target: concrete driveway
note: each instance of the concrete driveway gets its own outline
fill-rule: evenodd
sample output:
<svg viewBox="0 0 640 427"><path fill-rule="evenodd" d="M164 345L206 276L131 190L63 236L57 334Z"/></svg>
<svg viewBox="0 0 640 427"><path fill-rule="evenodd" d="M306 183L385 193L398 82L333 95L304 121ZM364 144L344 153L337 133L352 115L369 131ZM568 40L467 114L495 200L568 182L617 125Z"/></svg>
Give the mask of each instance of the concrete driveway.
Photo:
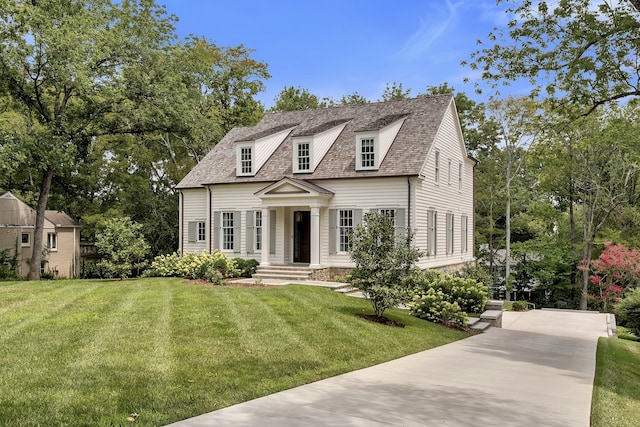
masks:
<svg viewBox="0 0 640 427"><path fill-rule="evenodd" d="M504 426L587 427L590 423L590 410L597 338L607 335L607 315L572 311L537 310L523 313L504 312L502 329L492 328L483 334L372 367L352 372L264 397L176 423L171 426L191 427L210 426L474 426L489 425Z"/></svg>

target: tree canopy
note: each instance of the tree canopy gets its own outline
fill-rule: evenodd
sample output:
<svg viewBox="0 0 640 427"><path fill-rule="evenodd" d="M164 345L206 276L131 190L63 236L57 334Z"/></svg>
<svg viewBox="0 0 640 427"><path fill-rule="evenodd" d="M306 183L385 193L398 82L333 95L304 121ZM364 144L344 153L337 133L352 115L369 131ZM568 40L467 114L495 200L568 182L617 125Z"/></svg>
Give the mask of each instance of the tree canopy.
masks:
<svg viewBox="0 0 640 427"><path fill-rule="evenodd" d="M491 83L493 88L523 80L531 85L531 95L549 98L555 105L578 115L588 114L604 104L640 95L640 64L637 60L640 50L640 21L638 17L638 2L618 2L583 0L564 0L559 2L522 0L499 0L498 4L506 4L510 20L506 30L497 27L488 35L488 42L479 42L480 49L472 54L470 67L482 71L482 79Z"/></svg>

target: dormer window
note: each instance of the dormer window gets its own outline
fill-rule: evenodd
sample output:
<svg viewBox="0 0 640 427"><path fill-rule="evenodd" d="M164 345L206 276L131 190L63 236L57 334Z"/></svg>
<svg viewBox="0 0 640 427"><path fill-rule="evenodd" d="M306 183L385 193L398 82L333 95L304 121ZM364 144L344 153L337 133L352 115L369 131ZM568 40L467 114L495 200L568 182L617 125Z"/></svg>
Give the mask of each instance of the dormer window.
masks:
<svg viewBox="0 0 640 427"><path fill-rule="evenodd" d="M372 135L368 136L359 136L357 139L357 159L356 170L374 170L378 169L378 157L377 155L378 151L377 138Z"/></svg>
<svg viewBox="0 0 640 427"><path fill-rule="evenodd" d="M237 176L252 176L255 174L254 171L255 162L254 153L254 148L253 144L240 144L237 148Z"/></svg>
<svg viewBox="0 0 640 427"><path fill-rule="evenodd" d="M311 157L312 149L310 141L300 141L295 143L294 157L294 172L299 173L312 172L311 167L312 161Z"/></svg>

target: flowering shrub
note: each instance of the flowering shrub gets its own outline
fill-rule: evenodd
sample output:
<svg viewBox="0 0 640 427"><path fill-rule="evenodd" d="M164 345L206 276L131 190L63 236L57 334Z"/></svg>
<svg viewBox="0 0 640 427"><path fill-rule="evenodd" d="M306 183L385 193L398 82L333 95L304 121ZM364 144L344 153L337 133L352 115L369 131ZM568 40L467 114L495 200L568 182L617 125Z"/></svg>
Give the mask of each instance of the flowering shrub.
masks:
<svg viewBox="0 0 640 427"><path fill-rule="evenodd" d="M418 317L437 322L454 323L463 326L466 322L466 313L480 313L484 308L487 298L487 286L472 279L466 279L445 274L432 270L427 270L417 275L413 299L409 304L412 314Z"/></svg>
<svg viewBox="0 0 640 427"><path fill-rule="evenodd" d="M212 253L204 251L200 253L188 253L181 256L178 251L168 255L161 255L155 258L152 263L152 270L148 275L164 277L183 277L191 279L202 279L219 284L226 277L235 277L237 270L225 254L217 250Z"/></svg>
<svg viewBox="0 0 640 427"><path fill-rule="evenodd" d="M590 270L591 274L589 277L591 284L595 286L594 292L590 295L592 300L599 302L601 306L601 310L606 312L617 302L624 292L630 289L636 288L640 282L640 250L627 249L624 245L615 245L610 242L607 242L604 249L599 258L588 263L584 259L578 269L584 270Z"/></svg>
<svg viewBox="0 0 640 427"><path fill-rule="evenodd" d="M414 316L438 323L448 324L449 325L454 324L462 327L466 326L467 320L466 315L455 301L452 303L448 301L448 296L443 293L442 290L437 290L430 288L425 291L415 295L413 299L409 304L411 311Z"/></svg>

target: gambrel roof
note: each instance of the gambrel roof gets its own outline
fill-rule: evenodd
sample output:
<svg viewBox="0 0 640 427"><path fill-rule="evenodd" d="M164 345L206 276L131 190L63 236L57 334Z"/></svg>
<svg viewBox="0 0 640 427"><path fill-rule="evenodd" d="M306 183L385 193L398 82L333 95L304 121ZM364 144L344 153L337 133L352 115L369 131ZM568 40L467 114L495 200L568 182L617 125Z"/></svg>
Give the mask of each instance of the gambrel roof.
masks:
<svg viewBox="0 0 640 427"><path fill-rule="evenodd" d="M286 177L310 180L369 177L414 176L419 175L445 115L453 100L453 95L439 95L405 100L333 107L319 109L266 114L256 126L233 128L216 146L178 185L178 189L195 188L210 184L253 182L274 182ZM377 170L356 170L356 133L377 131L400 121L401 126ZM310 136L339 126L344 127L315 169L309 173L293 173L293 139ZM236 176L236 143L256 140L288 129L292 130L253 176Z"/></svg>

